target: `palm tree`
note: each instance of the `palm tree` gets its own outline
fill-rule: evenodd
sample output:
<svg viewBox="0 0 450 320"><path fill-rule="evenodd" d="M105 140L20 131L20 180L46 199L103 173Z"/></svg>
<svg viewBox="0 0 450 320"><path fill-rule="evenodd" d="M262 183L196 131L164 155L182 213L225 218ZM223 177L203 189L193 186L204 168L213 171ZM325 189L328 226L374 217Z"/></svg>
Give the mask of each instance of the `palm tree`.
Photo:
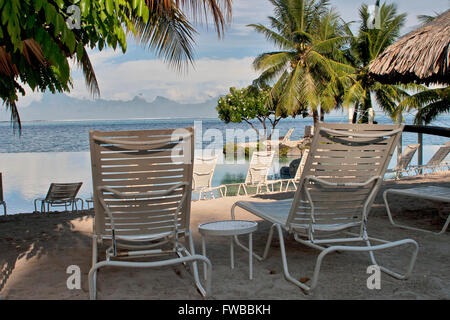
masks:
<svg viewBox="0 0 450 320"><path fill-rule="evenodd" d="M266 39L278 47L280 51L264 53L258 56L254 61L254 68L262 72L259 78L254 81L254 85L259 86L275 83L270 93L269 103L277 100L277 107L286 110L292 115L312 110L315 124L319 120L318 111L321 107L328 110L338 104L338 90L347 73L353 71L352 67L345 63L343 54L339 49L346 39L343 35L339 16L330 8L328 0L269 0L274 6L274 16L269 17L270 23L270 28L260 24L250 24L255 31L264 35Z"/></svg>
<svg viewBox="0 0 450 320"><path fill-rule="evenodd" d="M368 123L368 111L373 105L372 99L374 98L382 109L393 118L398 117L397 107L398 103L410 95L406 91L412 89L416 90L420 87L412 85L389 85L380 83L371 77L368 70L369 64L390 45L399 37L401 27L404 25L406 14L397 14L397 8L395 4L384 4L380 6L380 1L378 0L375 5L379 8L379 19L380 25L375 28L370 28L369 20L370 16L368 5L362 5L359 11L362 22L360 26L358 35L354 36L349 27L346 33L353 38L351 45L346 54L357 71L351 76L352 84L346 90L344 97L344 106L354 106L353 122Z"/></svg>
<svg viewBox="0 0 450 320"><path fill-rule="evenodd" d="M416 116L414 122L417 125L428 125L433 121L441 114L450 112L450 87L449 86L442 88L427 89L406 98L399 104L397 113L400 114L405 110L409 111L417 110Z"/></svg>

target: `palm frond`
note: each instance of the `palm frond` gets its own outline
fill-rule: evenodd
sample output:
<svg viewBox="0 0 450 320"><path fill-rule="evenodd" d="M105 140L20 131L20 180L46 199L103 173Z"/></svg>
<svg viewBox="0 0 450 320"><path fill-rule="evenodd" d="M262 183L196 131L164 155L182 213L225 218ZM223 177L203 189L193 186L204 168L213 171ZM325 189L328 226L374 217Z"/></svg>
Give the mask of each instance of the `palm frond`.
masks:
<svg viewBox="0 0 450 320"><path fill-rule="evenodd" d="M94 68L91 63L89 56L85 48L83 46L83 51L81 57L76 54L74 58L78 67L82 70L85 79L85 83L91 95L95 98L100 96L100 90L98 82L95 73Z"/></svg>
<svg viewBox="0 0 450 320"><path fill-rule="evenodd" d="M179 9L173 8L170 10L164 11L163 14L156 14L155 11L145 24L141 18L135 18L133 21L136 31L136 39L141 45L146 46L151 50L155 52L157 56L162 58L172 67L180 71L189 65L193 63L193 47L194 41L193 34L196 32L183 13Z"/></svg>
<svg viewBox="0 0 450 320"><path fill-rule="evenodd" d="M268 28L261 24L249 24L248 27L252 27L256 32L261 34L264 35L267 40L272 43L279 47L281 49L288 50L293 48L294 44L283 36Z"/></svg>
<svg viewBox="0 0 450 320"><path fill-rule="evenodd" d="M414 121L416 125L420 125L424 124L427 125L429 124L437 118L441 114L450 112L450 105L449 100L443 100L445 99L431 103L425 107L421 108L417 113Z"/></svg>
<svg viewBox="0 0 450 320"><path fill-rule="evenodd" d="M145 0L150 10L158 15L164 15L166 11L178 10L185 12L186 10L192 16L195 22L208 21L208 16L211 15L219 37L223 37L225 26L226 24L231 21L232 11L232 0Z"/></svg>

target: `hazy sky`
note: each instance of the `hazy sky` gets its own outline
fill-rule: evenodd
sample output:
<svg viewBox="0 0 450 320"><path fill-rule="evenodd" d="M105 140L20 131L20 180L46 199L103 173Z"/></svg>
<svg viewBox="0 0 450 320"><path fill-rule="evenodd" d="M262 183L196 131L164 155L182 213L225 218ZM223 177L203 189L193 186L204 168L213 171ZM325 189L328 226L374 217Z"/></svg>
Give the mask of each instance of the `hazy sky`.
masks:
<svg viewBox="0 0 450 320"><path fill-rule="evenodd" d="M247 86L258 74L253 70L251 64L255 56L272 48L263 37L255 33L247 24L254 23L262 23L267 25L267 17L273 14L273 7L268 0L233 0L233 22L227 29L224 39L218 40L214 29L199 27L200 33L196 38L196 59L195 68L189 69L188 73L181 75L172 70L146 50L137 46L130 39L127 53L124 55L119 51L106 50L102 52L92 51L90 55L99 83L101 91L101 99L117 99L128 100L137 95L141 95L150 102L157 96L163 96L181 102L201 102L211 97L226 93L230 86L242 87ZM407 23L402 33L407 33L418 25L417 15L422 14L432 15L436 12L442 12L450 8L450 0L391 0L387 3L396 3L400 13L407 13ZM345 21L358 21L358 9L363 3L372 4L375 0L362 1L358 0L331 0L332 5L338 10ZM70 96L81 98L90 98L79 71L73 72L74 86ZM35 100L41 99L42 94L33 93L28 90L27 96L20 99L19 106L25 107Z"/></svg>

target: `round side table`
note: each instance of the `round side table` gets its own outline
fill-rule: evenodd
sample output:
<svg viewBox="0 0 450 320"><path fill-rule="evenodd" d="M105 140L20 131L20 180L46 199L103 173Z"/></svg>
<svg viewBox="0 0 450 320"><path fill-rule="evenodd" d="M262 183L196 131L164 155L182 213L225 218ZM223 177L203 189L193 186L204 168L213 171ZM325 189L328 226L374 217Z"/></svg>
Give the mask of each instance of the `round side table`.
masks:
<svg viewBox="0 0 450 320"><path fill-rule="evenodd" d="M231 265L231 269L234 269L234 236L249 234L249 279L252 280L253 278L253 256L252 235L257 229L257 223L252 221L232 220L227 220L225 221L218 221L206 223L199 225L199 232L202 237L202 254L206 257L206 247L205 236L226 236L230 237L230 247ZM206 277L206 265L204 269L205 273L205 279Z"/></svg>

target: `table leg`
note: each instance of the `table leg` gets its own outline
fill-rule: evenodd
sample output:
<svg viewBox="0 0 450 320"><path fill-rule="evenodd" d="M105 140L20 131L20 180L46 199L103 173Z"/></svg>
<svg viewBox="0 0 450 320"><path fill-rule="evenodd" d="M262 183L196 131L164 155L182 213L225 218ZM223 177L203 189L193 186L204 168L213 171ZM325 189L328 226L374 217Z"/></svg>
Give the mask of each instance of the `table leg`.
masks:
<svg viewBox="0 0 450 320"><path fill-rule="evenodd" d="M206 247L205 238L202 234L202 255L206 257ZM207 266L205 262L203 266L204 272L204 279L207 280Z"/></svg>
<svg viewBox="0 0 450 320"><path fill-rule="evenodd" d="M234 269L234 248L233 237L230 237L230 249L231 265L231 269Z"/></svg>
<svg viewBox="0 0 450 320"><path fill-rule="evenodd" d="M252 233L250 233L249 236L249 279L252 280L253 278L253 254L252 237Z"/></svg>

